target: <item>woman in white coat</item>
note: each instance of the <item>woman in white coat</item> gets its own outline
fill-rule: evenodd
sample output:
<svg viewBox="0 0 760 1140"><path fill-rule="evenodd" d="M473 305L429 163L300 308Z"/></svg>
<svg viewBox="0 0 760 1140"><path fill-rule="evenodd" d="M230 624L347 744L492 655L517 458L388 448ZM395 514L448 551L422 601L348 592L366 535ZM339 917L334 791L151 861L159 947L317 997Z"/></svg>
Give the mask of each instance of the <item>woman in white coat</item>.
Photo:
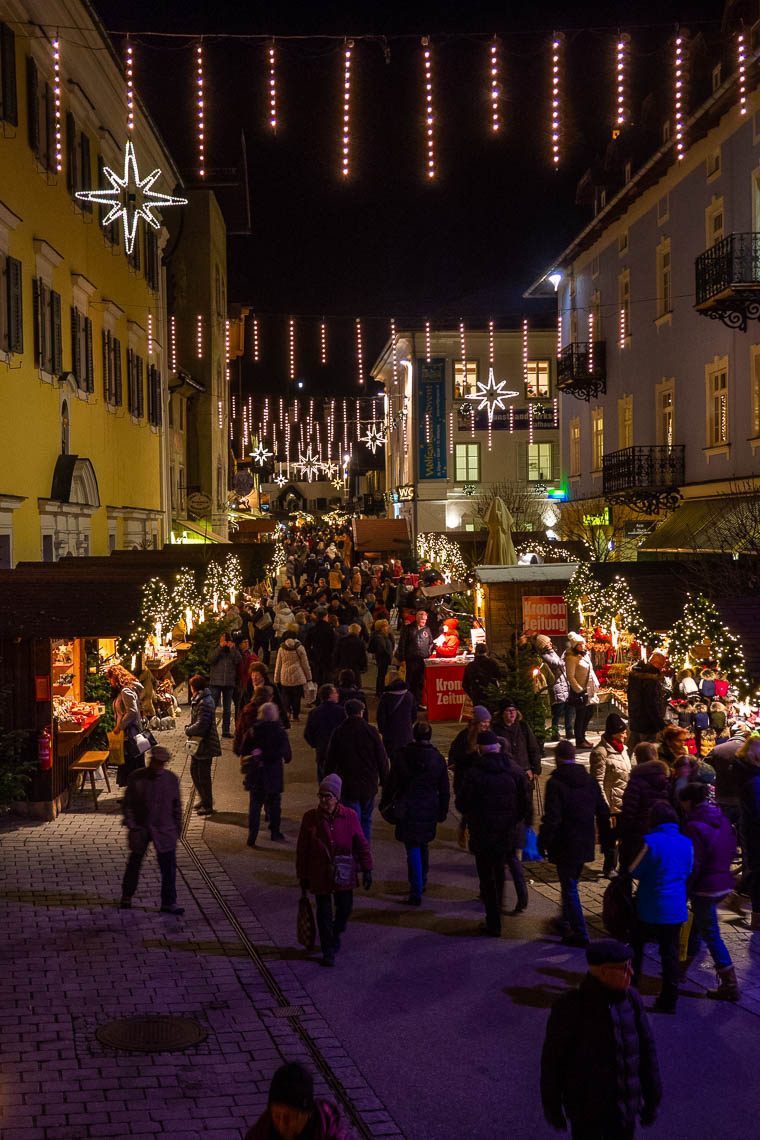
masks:
<svg viewBox="0 0 760 1140"><path fill-rule="evenodd" d="M297 627L294 622L287 630L282 644L278 650L275 665L274 681L281 693L286 710L295 722L299 720L303 686L312 680L312 676L307 655L303 645L298 638Z"/></svg>
<svg viewBox="0 0 760 1140"><path fill-rule="evenodd" d="M574 730L577 749L589 749L594 746L585 737L588 725L594 714L595 708L599 701L598 695L599 685L583 635L572 631L568 636L569 644L563 655L569 689L569 703L575 710L575 721Z"/></svg>
<svg viewBox="0 0 760 1140"><path fill-rule="evenodd" d="M622 809L623 796L631 773L632 762L624 743L627 723L618 713L611 713L606 717L605 730L598 743L592 750L590 756L590 772L599 784L605 801L610 809L610 821L612 829L612 840L610 845L604 852L603 878L611 878L617 867L616 826L617 817Z"/></svg>

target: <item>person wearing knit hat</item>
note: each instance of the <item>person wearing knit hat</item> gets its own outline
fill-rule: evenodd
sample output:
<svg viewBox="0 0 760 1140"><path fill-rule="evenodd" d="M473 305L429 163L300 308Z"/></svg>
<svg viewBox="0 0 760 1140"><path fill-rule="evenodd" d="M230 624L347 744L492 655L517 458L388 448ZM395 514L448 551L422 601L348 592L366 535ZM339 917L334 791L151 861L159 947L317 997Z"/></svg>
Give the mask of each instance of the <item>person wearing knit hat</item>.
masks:
<svg viewBox="0 0 760 1140"><path fill-rule="evenodd" d="M350 1140L350 1134L343 1124L338 1109L328 1101L314 1097L313 1079L307 1068L298 1062L286 1062L275 1072L270 1085L267 1108L257 1122L246 1134L245 1140L297 1140L302 1137L311 1140Z"/></svg>
<svg viewBox="0 0 760 1140"><path fill-rule="evenodd" d="M606 719L604 732L590 754L590 773L597 780L610 812L611 835L609 843L604 852L603 877L609 879L617 873L617 818L622 810L623 797L633 765L625 744L626 722L618 713L610 713Z"/></svg>
<svg viewBox="0 0 760 1140"><path fill-rule="evenodd" d="M151 751L149 766L132 772L127 782L123 804L124 822L128 829L129 858L122 882L120 909L131 909L133 895L137 889L142 862L150 842L154 845L161 874L161 912L178 915L184 914L184 908L177 905L176 884L176 845L180 835L182 823L182 809L179 783L176 775L165 768L171 757L169 751L161 746L154 746Z"/></svg>
<svg viewBox="0 0 760 1140"><path fill-rule="evenodd" d="M462 687L469 697L473 705L481 705L486 702L488 689L498 681L501 675L501 670L498 664L491 658L486 644L482 643L476 645L474 658L465 668L462 680Z"/></svg>
<svg viewBox="0 0 760 1140"><path fill-rule="evenodd" d="M339 802L344 789L340 775L329 773L319 784L318 807L307 811L302 818L297 844L296 873L303 891L312 890L315 895L317 924L322 952L321 964L330 967L335 965L335 956L340 947L340 938L345 929L353 907L353 891L357 884L357 869L361 870L364 889L368 890L372 884L372 859L369 845L355 811Z"/></svg>
<svg viewBox="0 0 760 1140"><path fill-rule="evenodd" d="M569 1120L573 1137L600 1140L633 1140L638 1117L644 1126L653 1124L663 1095L654 1039L640 994L631 985L631 947L609 938L590 942L586 953L588 970L579 987L565 992L554 1002L547 1025L541 1060L541 1098L545 1119L554 1129L565 1131Z"/></svg>

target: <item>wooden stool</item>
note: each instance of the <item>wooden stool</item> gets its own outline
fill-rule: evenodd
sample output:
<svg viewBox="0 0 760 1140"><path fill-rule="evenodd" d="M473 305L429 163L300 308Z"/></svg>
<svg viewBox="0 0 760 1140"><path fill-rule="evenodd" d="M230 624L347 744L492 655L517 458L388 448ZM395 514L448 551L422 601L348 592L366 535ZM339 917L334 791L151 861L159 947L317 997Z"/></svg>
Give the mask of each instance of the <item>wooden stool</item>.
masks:
<svg viewBox="0 0 760 1140"><path fill-rule="evenodd" d="M85 781L88 773L95 809L99 811L95 782L95 771L101 771L109 794L111 787L107 771L107 762L109 758L109 751L88 751L70 765L70 771L77 775L81 772L82 776L80 791L84 790Z"/></svg>

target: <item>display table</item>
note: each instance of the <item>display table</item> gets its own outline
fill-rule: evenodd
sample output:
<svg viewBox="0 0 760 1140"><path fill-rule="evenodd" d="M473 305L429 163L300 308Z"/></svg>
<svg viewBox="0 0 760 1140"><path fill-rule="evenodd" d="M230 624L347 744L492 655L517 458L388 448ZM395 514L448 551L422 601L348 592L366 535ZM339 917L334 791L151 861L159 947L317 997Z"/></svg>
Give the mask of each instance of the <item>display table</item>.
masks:
<svg viewBox="0 0 760 1140"><path fill-rule="evenodd" d="M430 658L425 663L425 680L424 697L429 721L457 720L471 713L471 703L462 687L463 674L468 661L463 659Z"/></svg>

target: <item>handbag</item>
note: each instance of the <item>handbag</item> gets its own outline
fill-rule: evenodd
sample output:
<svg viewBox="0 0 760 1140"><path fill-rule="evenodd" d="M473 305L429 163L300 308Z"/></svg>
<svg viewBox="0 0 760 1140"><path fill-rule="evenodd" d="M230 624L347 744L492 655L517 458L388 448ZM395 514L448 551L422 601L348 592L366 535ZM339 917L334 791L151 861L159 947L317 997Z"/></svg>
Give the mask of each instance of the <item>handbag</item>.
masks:
<svg viewBox="0 0 760 1140"><path fill-rule="evenodd" d="M331 865L332 869L332 890L346 890L352 888L354 873L354 860L353 855L337 855L333 857Z"/></svg>
<svg viewBox="0 0 760 1140"><path fill-rule="evenodd" d="M255 621L254 624L256 629L263 632L273 625L270 614L264 610Z"/></svg>
<svg viewBox="0 0 760 1140"><path fill-rule="evenodd" d="M316 926L313 908L307 893L304 889L298 902L297 919L297 941L308 953L312 950L316 941Z"/></svg>
<svg viewBox="0 0 760 1140"><path fill-rule="evenodd" d="M390 801L379 809L382 817L386 822L392 825L397 825L403 823L408 809L408 803L406 795L397 795Z"/></svg>
<svg viewBox="0 0 760 1140"><path fill-rule="evenodd" d="M317 689L317 684L313 681L306 681L303 687L304 699L308 702L312 702L316 699Z"/></svg>
<svg viewBox="0 0 760 1140"><path fill-rule="evenodd" d="M124 732L120 730L118 731L108 731L107 735L109 747L109 758L108 763L115 766L119 766L123 765L125 761L124 750Z"/></svg>
<svg viewBox="0 0 760 1140"><path fill-rule="evenodd" d="M155 738L152 738L151 733L138 733L133 739L133 743L140 755L142 755L156 744Z"/></svg>
<svg viewBox="0 0 760 1140"><path fill-rule="evenodd" d="M144 855L147 849L150 837L147 827L137 826L139 827L130 828L128 834L128 843L129 849L133 854Z"/></svg>
<svg viewBox="0 0 760 1140"><path fill-rule="evenodd" d="M630 939L636 919L636 913L632 890L632 880L629 875L621 873L610 881L603 894L602 919L604 927L613 938L626 942Z"/></svg>

